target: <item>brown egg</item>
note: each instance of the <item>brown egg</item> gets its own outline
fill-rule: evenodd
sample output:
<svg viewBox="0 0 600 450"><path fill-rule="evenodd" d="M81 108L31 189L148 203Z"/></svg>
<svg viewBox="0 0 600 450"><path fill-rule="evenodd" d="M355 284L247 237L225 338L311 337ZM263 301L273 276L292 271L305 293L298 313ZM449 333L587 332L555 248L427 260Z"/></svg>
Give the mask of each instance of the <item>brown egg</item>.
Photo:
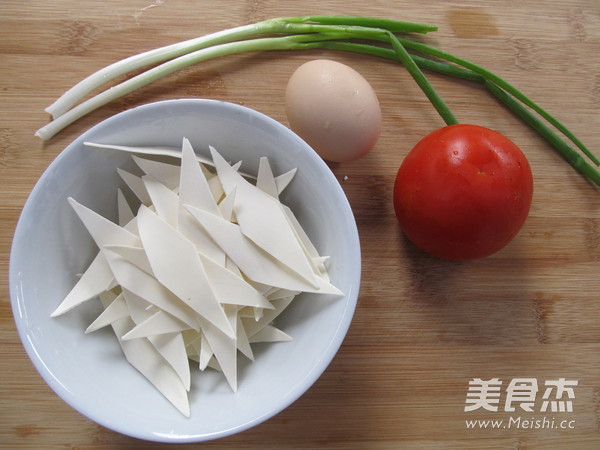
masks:
<svg viewBox="0 0 600 450"><path fill-rule="evenodd" d="M381 129L381 111L377 97L372 87L362 75L352 68L338 62L329 60L314 60L299 66L289 79L285 96L285 105L290 128L302 138L324 159L336 162L343 162L355 160L365 155L373 149L379 137Z"/></svg>

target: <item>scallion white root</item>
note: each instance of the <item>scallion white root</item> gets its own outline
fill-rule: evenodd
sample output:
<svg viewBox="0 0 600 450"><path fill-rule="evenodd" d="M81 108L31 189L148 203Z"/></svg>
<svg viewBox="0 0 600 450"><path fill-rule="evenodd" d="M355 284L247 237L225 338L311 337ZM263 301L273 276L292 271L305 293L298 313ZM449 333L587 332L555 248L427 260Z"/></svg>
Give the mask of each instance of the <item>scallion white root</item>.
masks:
<svg viewBox="0 0 600 450"><path fill-rule="evenodd" d="M56 118L61 116L76 104L85 96L94 90L117 77L140 68L163 62L200 49L251 37L269 30L276 22L272 19L264 22L237 27L154 49L118 61L101 69L82 80L67 91L53 103L44 110Z"/></svg>
<svg viewBox="0 0 600 450"><path fill-rule="evenodd" d="M67 126L98 108L107 104L154 81L190 65L203 61L221 56L244 52L261 50L286 49L296 48L299 44L288 37L263 38L217 45L186 54L166 62L110 88L70 109L37 131L35 135L44 140L48 140Z"/></svg>

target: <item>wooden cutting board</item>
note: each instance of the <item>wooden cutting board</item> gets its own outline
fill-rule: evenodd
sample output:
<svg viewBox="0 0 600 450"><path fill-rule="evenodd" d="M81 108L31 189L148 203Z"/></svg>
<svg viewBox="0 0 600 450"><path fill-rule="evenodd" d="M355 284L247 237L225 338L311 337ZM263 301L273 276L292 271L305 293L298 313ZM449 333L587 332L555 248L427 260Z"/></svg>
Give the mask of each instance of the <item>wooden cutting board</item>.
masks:
<svg viewBox="0 0 600 450"><path fill-rule="evenodd" d="M531 213L521 233L506 249L482 261L457 263L434 259L411 246L399 231L392 207L392 183L403 157L422 136L443 124L405 70L397 64L364 56L320 51L248 54L211 61L181 71L95 111L44 144L32 134L49 119L42 109L69 87L93 71L129 55L199 35L271 17L313 14L342 14L376 16L439 25L439 31L419 39L480 64L507 79L569 126L596 154L600 156L600 7L597 0L456 2L328 1L280 2L256 0L239 2L150 0L26 1L4 0L0 5L0 240L2 273L0 277L0 447L148 448L144 444L100 427L70 408L49 389L28 360L15 329L9 300L8 269L11 240L23 204L40 175L70 141L99 121L128 108L157 100L187 97L214 98L249 106L286 124L282 98L288 76L304 61L324 56L350 65L367 77L379 96L384 119L382 134L374 152L357 162L331 165L354 209L362 244L363 270L358 308L345 342L327 371L305 395L280 414L249 431L203 446L234 448L330 447L343 448L600 448L600 191L582 178L538 136L476 86L434 75L430 78L461 121L495 128L512 138L527 154L534 172L535 190ZM499 384L497 411L489 411L468 401L484 381L497 380ZM522 408L536 383L537 389L530 412Z"/></svg>

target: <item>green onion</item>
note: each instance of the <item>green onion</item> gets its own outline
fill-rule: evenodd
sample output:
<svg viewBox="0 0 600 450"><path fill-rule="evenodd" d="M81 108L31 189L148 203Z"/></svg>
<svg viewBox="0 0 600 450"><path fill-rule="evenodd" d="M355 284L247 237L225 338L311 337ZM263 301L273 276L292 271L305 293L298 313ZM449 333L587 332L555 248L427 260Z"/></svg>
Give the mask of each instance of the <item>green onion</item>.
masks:
<svg viewBox="0 0 600 450"><path fill-rule="evenodd" d="M124 95L189 65L217 57L250 51L328 49L366 54L397 61L403 64L447 124L457 123L456 118L421 71L423 69L456 78L481 83L527 124L542 136L575 168L600 186L600 173L538 117L543 119L570 140L596 165L600 165L600 161L567 127L512 85L500 77L478 65L436 48L404 37L397 37L396 33L426 33L437 30L436 26L378 18L346 16L301 16L271 19L222 31L142 53L112 64L94 73L77 84L46 109L55 119L38 130L35 134L45 140L88 113ZM155 66L82 102L85 97L97 88L121 75L151 65ZM422 54L409 54L408 50Z"/></svg>
<svg viewBox="0 0 600 450"><path fill-rule="evenodd" d="M410 55L417 66L427 70L460 79L481 83L499 100L549 143L561 156L579 172L600 187L600 172L591 165L573 148L562 139L531 112L526 107L519 99L512 95L492 81L485 78L482 74L450 64L414 55ZM342 42L327 42L322 44L323 48L367 54L402 62L403 58L395 51L371 45ZM596 158L592 154L592 161ZM513 87L512 92L517 89Z"/></svg>
<svg viewBox="0 0 600 450"><path fill-rule="evenodd" d="M447 125L457 124L458 121L445 103L437 93L433 87L419 68L417 64L411 57L402 44L395 35L390 33L390 41L399 59L434 106Z"/></svg>
<svg viewBox="0 0 600 450"><path fill-rule="evenodd" d="M179 47L168 46L154 51L143 53L138 59L131 57L111 65L93 74L68 91L46 110L53 114L54 120L36 132L36 136L47 140L67 126L98 108L154 81L190 65L213 58L244 52L267 50L301 50L318 48L323 40L356 39L371 39L379 41L389 40L390 31L382 28L370 28L352 25L339 25L287 22L282 19L271 19L251 26L232 29L230 34L226 32L215 33L204 39L186 41ZM167 61L119 84L110 88L78 105L70 108L93 90L106 82L126 72L145 66L151 61L155 62L167 59ZM390 28L397 30L405 29L428 32L432 27L416 24L405 25L405 22L395 22L396 26ZM281 37L226 41L264 33L297 33ZM182 55L171 59L171 55ZM308 20L308 17L294 20ZM218 45L214 42L226 42Z"/></svg>
<svg viewBox="0 0 600 450"><path fill-rule="evenodd" d="M85 96L96 89L119 76L138 69L166 61L205 48L221 44L238 41L262 35L275 34L289 35L295 33L308 33L328 31L338 31L344 28L340 25L367 27L375 26L381 30L403 33L409 32L424 33L437 30L437 27L421 24L380 19L334 16L329 17L317 16L308 16L304 17L276 18L234 28L224 30L141 53L116 62L99 70L75 85L44 110L56 118L66 112ZM335 26L327 29L317 28L308 22Z"/></svg>
<svg viewBox="0 0 600 450"><path fill-rule="evenodd" d="M411 54L411 58L420 68L455 78L484 83L484 78L480 75L470 70L461 67ZM382 47L359 43L332 41L327 41L320 44L319 48L331 50L342 51L365 54L369 55L401 62L401 59L396 51Z"/></svg>
<svg viewBox="0 0 600 450"><path fill-rule="evenodd" d="M377 28L389 31L395 33L419 33L424 34L430 32L437 31L439 27L423 24L370 17L352 16L304 16L302 17L290 17L279 19L289 23L316 23L332 25L347 25L371 28Z"/></svg>
<svg viewBox="0 0 600 450"><path fill-rule="evenodd" d="M585 153L596 165L600 165L600 161L570 130L555 118L512 85L500 77L478 65L428 45L405 39L399 38L400 42L408 48L417 51L452 62L469 69L502 88L516 98L531 108L565 135Z"/></svg>
<svg viewBox="0 0 600 450"><path fill-rule="evenodd" d="M296 41L290 37L283 37L279 38L265 38L215 45L205 49L201 49L178 57L144 72L108 89L65 112L37 131L36 135L45 140L49 139L65 127L98 108L156 80L190 65L213 58L242 52L272 49L291 49L297 45Z"/></svg>
<svg viewBox="0 0 600 450"><path fill-rule="evenodd" d="M491 93L516 114L560 153L566 161L570 163L575 169L595 183L596 185L600 186L600 172L588 163L575 149L570 146L547 126L506 91L492 81L486 80L484 84Z"/></svg>
<svg viewBox="0 0 600 450"><path fill-rule="evenodd" d="M85 96L97 88L121 75L140 68L155 64L204 48L219 44L247 38L262 32L268 32L273 25L273 21L266 21L255 24L247 25L226 30L152 50L132 56L104 67L81 81L66 92L51 105L44 110L56 118L66 112Z"/></svg>

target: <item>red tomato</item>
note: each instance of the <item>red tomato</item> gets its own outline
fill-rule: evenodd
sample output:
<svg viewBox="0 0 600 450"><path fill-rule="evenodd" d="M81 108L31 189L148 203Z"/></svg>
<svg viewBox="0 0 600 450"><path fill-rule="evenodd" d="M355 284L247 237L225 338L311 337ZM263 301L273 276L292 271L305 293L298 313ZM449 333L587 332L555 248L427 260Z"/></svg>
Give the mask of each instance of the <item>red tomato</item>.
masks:
<svg viewBox="0 0 600 450"><path fill-rule="evenodd" d="M441 128L424 137L407 155L398 172L394 188L394 207L400 226L408 238L417 246L429 253L442 258L460 260L480 258L491 255L506 246L516 235L524 223L529 212L533 190L532 174L528 161L520 149L506 137L499 133L484 127L465 124L459 124Z"/></svg>

